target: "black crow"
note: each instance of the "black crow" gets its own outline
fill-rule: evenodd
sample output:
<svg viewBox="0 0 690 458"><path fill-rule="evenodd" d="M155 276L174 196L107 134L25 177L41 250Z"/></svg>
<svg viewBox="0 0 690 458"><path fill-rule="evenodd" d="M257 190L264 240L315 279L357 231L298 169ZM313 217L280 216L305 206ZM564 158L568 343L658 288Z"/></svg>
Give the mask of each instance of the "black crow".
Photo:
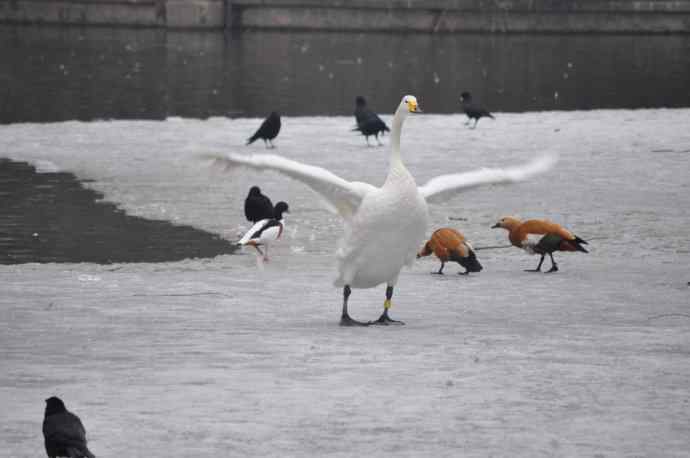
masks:
<svg viewBox="0 0 690 458"><path fill-rule="evenodd" d="M244 209L246 218L253 223L255 223L261 220L266 219L273 218L274 212L274 208L270 198L262 194L260 188L256 186L251 187L248 195L245 200Z"/></svg>
<svg viewBox="0 0 690 458"><path fill-rule="evenodd" d="M465 125L469 124L472 119L476 120L475 121L473 127L475 129L478 121L481 117L487 117L495 119L491 113L485 109L473 103L472 96L469 92L462 92L460 99L464 112L469 117Z"/></svg>
<svg viewBox="0 0 690 458"><path fill-rule="evenodd" d="M67 410L62 400L56 397L51 397L46 400L46 406L43 424L43 431L46 451L49 458L61 457L78 458L96 458L87 447L86 433L83 424L77 416Z"/></svg>
<svg viewBox="0 0 690 458"><path fill-rule="evenodd" d="M248 139L247 144L248 145L252 143L259 138L262 139L267 147L274 148L272 141L279 133L281 126L281 122L280 115L274 111L266 118L256 132Z"/></svg>
<svg viewBox="0 0 690 458"><path fill-rule="evenodd" d="M356 117L357 127L352 131L360 131L365 137L369 146L368 137L374 135L380 146L381 144L378 137L378 133L384 134L385 132L390 130L377 114L368 108L366 101L363 96L356 96L356 107L354 113L355 119Z"/></svg>

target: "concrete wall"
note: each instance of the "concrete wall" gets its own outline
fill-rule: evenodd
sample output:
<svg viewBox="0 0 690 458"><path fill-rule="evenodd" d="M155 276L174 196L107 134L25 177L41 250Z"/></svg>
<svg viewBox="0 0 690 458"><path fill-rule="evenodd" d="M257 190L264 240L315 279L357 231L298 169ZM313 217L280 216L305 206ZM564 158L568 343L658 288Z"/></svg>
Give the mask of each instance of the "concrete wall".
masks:
<svg viewBox="0 0 690 458"><path fill-rule="evenodd" d="M224 28L270 28L372 31L468 32L482 31L495 32L539 32L690 33L690 0L328 0L0 0L0 20L5 22L143 26L152 27L219 29Z"/></svg>
<svg viewBox="0 0 690 458"><path fill-rule="evenodd" d="M162 27L181 28L213 28L222 29L225 25L225 0L0 0L0 21L5 22L93 25Z"/></svg>

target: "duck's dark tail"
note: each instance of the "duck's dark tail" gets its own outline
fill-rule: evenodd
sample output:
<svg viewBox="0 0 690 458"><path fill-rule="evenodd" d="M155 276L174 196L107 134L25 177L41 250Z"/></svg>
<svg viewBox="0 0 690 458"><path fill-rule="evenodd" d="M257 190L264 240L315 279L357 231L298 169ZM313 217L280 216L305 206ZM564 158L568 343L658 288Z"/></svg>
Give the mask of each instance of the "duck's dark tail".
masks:
<svg viewBox="0 0 690 458"><path fill-rule="evenodd" d="M575 247L575 251L579 251L581 252L588 253L588 250L583 247L582 245L584 244L588 244L588 242L584 240L577 236L575 236L575 240L569 242Z"/></svg>
<svg viewBox="0 0 690 458"><path fill-rule="evenodd" d="M462 266L469 272L480 272L483 268L479 262L474 251L470 249L467 257L462 257L457 253L453 251L450 256L450 260L457 262Z"/></svg>

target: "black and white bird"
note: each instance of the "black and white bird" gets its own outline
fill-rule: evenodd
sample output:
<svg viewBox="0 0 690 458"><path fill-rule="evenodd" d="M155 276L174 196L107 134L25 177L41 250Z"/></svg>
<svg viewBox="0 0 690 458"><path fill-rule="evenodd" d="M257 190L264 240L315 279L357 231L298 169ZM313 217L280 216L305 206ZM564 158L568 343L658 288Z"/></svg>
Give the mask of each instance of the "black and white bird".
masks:
<svg viewBox="0 0 690 458"><path fill-rule="evenodd" d="M255 223L261 220L273 218L274 208L270 198L263 194L258 186L252 186L245 200L244 209L245 215L248 221Z"/></svg>
<svg viewBox="0 0 690 458"><path fill-rule="evenodd" d="M357 125L353 130L361 132L365 137L368 146L369 144L368 137L374 135L379 145L382 145L378 137L379 134L384 135L386 131L391 131L382 119L368 107L365 98L361 96L356 96L356 107L354 113Z"/></svg>
<svg viewBox="0 0 690 458"><path fill-rule="evenodd" d="M489 111L478 105L473 102L472 95L468 92L463 92L460 97L460 100L464 111L468 118L468 119L465 125L468 125L473 118L475 120L474 124L471 128L476 128L477 123L480 118L484 117L488 117L492 119L496 119Z"/></svg>
<svg viewBox="0 0 690 458"><path fill-rule="evenodd" d="M280 238L284 231L283 213L289 213L289 208L286 202L280 201L275 206L272 217L260 220L253 225L237 243L242 246L253 246L262 257L265 262L269 261L268 254L268 248L271 243L276 241ZM265 247L262 252L261 246Z"/></svg>
<svg viewBox="0 0 690 458"><path fill-rule="evenodd" d="M96 458L87 447L86 433L83 425L79 417L67 410L62 400L57 397L51 397L46 400L46 406L43 424L43 432L46 451L49 458L61 457L80 458Z"/></svg>
<svg viewBox="0 0 690 458"><path fill-rule="evenodd" d="M258 139L262 139L264 142L267 148L274 148L272 140L276 138L281 128L281 120L280 116L277 112L273 111L269 115L263 122L256 132L247 140L247 145L249 145Z"/></svg>

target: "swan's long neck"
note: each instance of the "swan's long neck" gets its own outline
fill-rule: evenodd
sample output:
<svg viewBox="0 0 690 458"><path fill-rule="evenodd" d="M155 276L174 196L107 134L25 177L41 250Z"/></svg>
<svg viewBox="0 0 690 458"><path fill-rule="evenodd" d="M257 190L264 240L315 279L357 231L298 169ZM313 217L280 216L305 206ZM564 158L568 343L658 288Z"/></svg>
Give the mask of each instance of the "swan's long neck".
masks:
<svg viewBox="0 0 690 458"><path fill-rule="evenodd" d="M405 117L401 108L397 109L392 122L391 141L390 168L402 166L402 161L400 153L400 142L402 126Z"/></svg>

